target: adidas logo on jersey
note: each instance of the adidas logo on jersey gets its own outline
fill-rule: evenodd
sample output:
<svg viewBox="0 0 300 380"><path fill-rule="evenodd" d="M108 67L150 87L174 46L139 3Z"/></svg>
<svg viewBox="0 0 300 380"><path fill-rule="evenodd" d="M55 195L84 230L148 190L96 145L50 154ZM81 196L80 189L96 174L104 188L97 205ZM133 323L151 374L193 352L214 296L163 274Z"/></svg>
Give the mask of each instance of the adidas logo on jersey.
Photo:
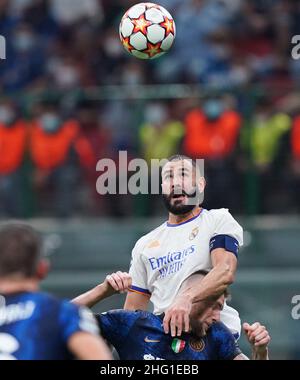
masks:
<svg viewBox="0 0 300 380"><path fill-rule="evenodd" d="M160 246L160 242L156 240L154 241L152 241L148 246L148 248L152 248L159 247Z"/></svg>

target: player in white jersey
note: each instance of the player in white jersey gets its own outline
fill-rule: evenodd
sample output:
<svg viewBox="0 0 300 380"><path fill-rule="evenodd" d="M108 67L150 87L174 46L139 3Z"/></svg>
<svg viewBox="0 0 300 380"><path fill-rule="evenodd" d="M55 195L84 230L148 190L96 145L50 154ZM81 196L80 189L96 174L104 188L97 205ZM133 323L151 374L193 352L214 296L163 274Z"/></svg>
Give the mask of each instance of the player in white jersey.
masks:
<svg viewBox="0 0 300 380"><path fill-rule="evenodd" d="M200 205L205 186L205 179L198 175L198 168L194 161L184 156L173 156L162 170L162 189L164 202L169 212L169 220L137 241L132 253L132 260L130 270L132 281L131 291L127 296L124 308L132 310L140 309L146 310L150 299L154 306L154 313L159 314L165 312L164 325L165 332L180 336L183 331L189 331L189 315L192 305L196 300L209 298L217 299L233 281L237 265L238 248L243 244L243 232L242 228L226 209L205 210ZM241 327L240 319L237 311L225 304L222 314L221 319L234 334L239 335ZM184 280L197 270L206 270L210 272L197 288L188 289L178 297L179 289ZM192 198L197 202L189 202Z"/></svg>

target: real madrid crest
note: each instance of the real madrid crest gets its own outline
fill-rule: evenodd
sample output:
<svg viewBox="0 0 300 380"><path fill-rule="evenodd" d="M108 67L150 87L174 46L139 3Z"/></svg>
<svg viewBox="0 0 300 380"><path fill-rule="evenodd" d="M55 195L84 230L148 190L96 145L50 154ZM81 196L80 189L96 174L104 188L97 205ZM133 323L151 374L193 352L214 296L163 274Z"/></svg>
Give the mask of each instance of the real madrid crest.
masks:
<svg viewBox="0 0 300 380"><path fill-rule="evenodd" d="M199 352L203 351L205 347L205 343L203 339L191 338L189 342L190 347L194 350Z"/></svg>
<svg viewBox="0 0 300 380"><path fill-rule="evenodd" d="M192 240L198 235L199 229L200 228L196 227L191 231L189 238L189 240Z"/></svg>

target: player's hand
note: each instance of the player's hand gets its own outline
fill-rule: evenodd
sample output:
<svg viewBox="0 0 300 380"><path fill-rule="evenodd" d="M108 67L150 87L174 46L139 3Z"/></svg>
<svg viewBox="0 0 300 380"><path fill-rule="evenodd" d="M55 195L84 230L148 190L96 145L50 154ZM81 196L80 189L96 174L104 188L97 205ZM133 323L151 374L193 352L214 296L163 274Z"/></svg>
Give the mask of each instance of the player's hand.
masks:
<svg viewBox="0 0 300 380"><path fill-rule="evenodd" d="M132 283L132 279L130 275L128 273L119 271L118 272L107 275L104 284L109 288L107 289L113 293L123 293L129 291L130 288Z"/></svg>
<svg viewBox="0 0 300 380"><path fill-rule="evenodd" d="M182 332L190 332L190 314L192 307L192 303L189 299L182 297L178 297L171 307L165 312L165 316L163 322L164 331L167 335L170 331L172 337L181 336Z"/></svg>
<svg viewBox="0 0 300 380"><path fill-rule="evenodd" d="M247 323L243 323L243 328L249 342L252 346L254 351L257 355L262 355L266 353L268 345L271 339L267 330L265 326L262 326L259 322L255 322L255 323L251 325Z"/></svg>

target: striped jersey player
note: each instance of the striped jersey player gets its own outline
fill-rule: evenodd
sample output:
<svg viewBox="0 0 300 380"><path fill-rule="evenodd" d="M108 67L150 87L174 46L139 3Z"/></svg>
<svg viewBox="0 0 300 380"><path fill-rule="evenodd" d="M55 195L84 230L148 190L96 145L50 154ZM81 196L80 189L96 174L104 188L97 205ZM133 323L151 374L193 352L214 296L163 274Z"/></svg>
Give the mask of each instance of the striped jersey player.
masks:
<svg viewBox="0 0 300 380"><path fill-rule="evenodd" d="M79 308L67 301L60 300L46 293L21 291L21 292L12 293L1 296L3 301L0 307L0 360L69 360L75 358L76 346L74 351L74 344L76 336L80 337L80 334L90 334L96 337L99 333L97 325L91 313L83 307Z"/></svg>
<svg viewBox="0 0 300 380"><path fill-rule="evenodd" d="M79 307L64 300L60 300L53 296L39 291L39 283L47 274L49 265L42 255L42 241L38 233L29 225L17 222L4 224L0 228L0 360L54 360L81 359L108 360L112 358L108 348L103 340L99 335L99 330L96 321L90 311L83 307Z"/></svg>
<svg viewBox="0 0 300 380"><path fill-rule="evenodd" d="M110 342L115 348L119 356L120 360L233 360L242 354L233 336L223 323L213 323L202 338L189 333L185 333L179 338L164 334L162 326L162 317L145 311L112 310L96 316L99 324L102 336Z"/></svg>
<svg viewBox="0 0 300 380"><path fill-rule="evenodd" d="M163 327L163 315L156 315L147 311L113 310L96 315L102 335L115 348L119 358L123 360L244 360L248 359L240 350L235 338L228 328L220 320L220 313L224 306L225 299L228 295L227 290L215 301L210 300L194 302L189 317L191 329L188 333L184 332L180 337L173 337L169 334L165 334ZM76 297L72 302L82 306L92 307L97 303L117 292L127 291L131 285L131 277L127 274L119 271L106 277L105 281L87 292ZM270 339L268 331L257 321L251 325L244 323L243 328L252 349L252 360L268 360L268 346ZM179 294L187 288L196 286L207 276L206 272L199 271L193 274L185 280L180 289Z"/></svg>

